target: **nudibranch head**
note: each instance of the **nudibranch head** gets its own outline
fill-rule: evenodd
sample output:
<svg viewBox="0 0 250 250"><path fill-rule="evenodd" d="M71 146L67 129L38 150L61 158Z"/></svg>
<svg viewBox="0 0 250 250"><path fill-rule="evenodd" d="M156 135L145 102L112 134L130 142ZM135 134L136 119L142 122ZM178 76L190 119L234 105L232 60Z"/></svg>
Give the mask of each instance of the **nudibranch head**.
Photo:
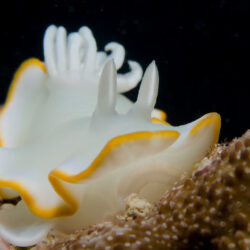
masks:
<svg viewBox="0 0 250 250"><path fill-rule="evenodd" d="M191 123L176 127L172 126L163 120L164 113L154 109L158 91L159 76L155 62L150 63L144 74L135 104L120 94L136 86L142 75L142 69L138 63L129 61L131 72L122 75L116 73L123 63L125 53L124 48L118 43L110 43L105 47L105 51L111 51L110 55L97 51L96 43L90 30L86 27L81 28L78 32L67 35L63 27L50 26L45 33L44 44L45 63L35 59L28 60L21 65L14 77L6 103L0 113L0 136L2 144L0 151L0 197L9 199L21 196L21 201L15 206L8 204L3 205L0 212L0 237L15 245L28 246L40 241L52 227L64 231L70 231L102 220L124 209L124 200L130 193L136 193L152 202L175 183L185 171L190 171L195 163L206 155L218 138L220 126L220 116L215 113L210 113Z"/></svg>

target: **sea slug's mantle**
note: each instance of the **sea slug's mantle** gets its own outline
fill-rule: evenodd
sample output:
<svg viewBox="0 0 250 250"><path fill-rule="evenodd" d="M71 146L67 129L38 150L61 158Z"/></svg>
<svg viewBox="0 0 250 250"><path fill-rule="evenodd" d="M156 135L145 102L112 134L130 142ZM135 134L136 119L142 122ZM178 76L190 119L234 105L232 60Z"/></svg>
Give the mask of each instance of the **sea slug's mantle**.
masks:
<svg viewBox="0 0 250 250"><path fill-rule="evenodd" d="M44 42L44 63L36 59L29 59L22 64L15 75L8 94L6 102L0 113L0 137L1 141L0 156L0 197L9 199L21 196L21 201L15 206L11 204L4 204L0 211L0 237L17 246L29 246L36 243L44 237L51 228L69 232L100 221L124 209L124 200L130 193L135 193L151 202L155 201L178 180L183 173L191 170L196 162L202 159L217 141L220 127L220 116L216 113L209 113L197 120L185 125L175 127L164 121L164 113L154 109L158 91L159 76L156 65L153 61L144 72L137 100L134 104L121 94L136 86L142 75L142 69L138 63L129 60L131 71L122 75L115 72L123 65L125 50L119 43L110 43L105 47L105 51L111 51L110 56L103 52L97 52L96 42L90 30L86 27L68 35L63 27L50 26L45 33Z"/></svg>

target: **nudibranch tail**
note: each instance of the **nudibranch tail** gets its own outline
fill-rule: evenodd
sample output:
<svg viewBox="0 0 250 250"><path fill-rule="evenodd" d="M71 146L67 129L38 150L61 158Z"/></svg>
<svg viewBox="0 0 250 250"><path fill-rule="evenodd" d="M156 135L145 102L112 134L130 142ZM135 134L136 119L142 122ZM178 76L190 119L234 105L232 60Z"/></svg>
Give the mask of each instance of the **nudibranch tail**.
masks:
<svg viewBox="0 0 250 250"><path fill-rule="evenodd" d="M2 143L0 150L0 196L10 198L20 195L23 200L16 205L4 205L0 213L0 236L12 243L21 246L28 246L40 240L52 226L61 230L73 230L102 220L124 209L124 198L132 192L144 197L153 202L179 179L183 172L192 169L195 163L204 157L218 139L221 118L215 113L210 113L191 123L180 126L172 126L164 121L166 117L165 113L154 109L158 93L159 75L155 62L151 63L145 71L139 91L137 101L133 103L119 93L128 90L136 85L142 76L142 70L138 63L129 61L132 71L122 75L117 72L124 60L125 52L122 46L113 42L105 46L105 51L111 51L110 55L98 51L92 32L86 27L82 27L79 31L68 35L63 27L58 28L52 25L46 31L44 39L44 49L45 63L33 58L23 63L14 77L6 103L0 115L0 135ZM13 220L17 221L16 227Z"/></svg>

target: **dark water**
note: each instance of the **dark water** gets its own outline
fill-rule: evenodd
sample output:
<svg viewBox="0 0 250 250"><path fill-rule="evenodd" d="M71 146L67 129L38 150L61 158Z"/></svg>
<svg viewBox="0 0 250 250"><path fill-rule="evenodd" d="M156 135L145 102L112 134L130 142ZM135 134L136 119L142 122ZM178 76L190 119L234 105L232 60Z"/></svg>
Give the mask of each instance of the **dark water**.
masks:
<svg viewBox="0 0 250 250"><path fill-rule="evenodd" d="M85 0L79 1L54 0L48 1L35 1L31 4L26 1L2 1L0 11L1 16L0 47L0 102L4 102L9 83L15 70L22 61L30 57L37 57L43 60L42 51L42 39L45 28L50 24L63 25L70 31L74 31L83 25L89 26L93 31L100 50L108 41L118 41L125 46L128 59L136 60L145 68L152 60L156 60L160 74L160 89L157 107L165 110L168 114L168 121L174 125L182 124L191 121L208 112L216 111L222 115L222 125L221 140L230 139L235 136L239 136L250 126L249 119L249 27L247 23L248 9L248 0L233 1L225 0L218 0L202 1L198 0L166 1L89 1ZM128 94L134 101L136 97L137 88Z"/></svg>

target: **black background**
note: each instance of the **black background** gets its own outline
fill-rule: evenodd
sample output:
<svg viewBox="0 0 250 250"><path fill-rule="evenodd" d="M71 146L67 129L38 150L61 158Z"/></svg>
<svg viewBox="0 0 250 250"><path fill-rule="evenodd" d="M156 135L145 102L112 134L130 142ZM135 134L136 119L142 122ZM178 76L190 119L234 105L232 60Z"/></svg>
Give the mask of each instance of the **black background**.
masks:
<svg viewBox="0 0 250 250"><path fill-rule="evenodd" d="M104 45L111 41L117 41L125 46L127 59L135 60L141 64L144 70L152 60L156 60L160 74L160 87L157 107L166 111L168 115L168 121L174 125L180 125L191 121L208 112L219 112L222 118L222 127L220 141L229 140L244 133L249 127L249 45L248 0L239 0L235 1L225 0L207 0L137 1L95 1L87 0L77 1L73 0L49 1L7 1L3 0L0 7L0 37L0 102L4 102L8 86L15 71L21 62L30 57L37 57L43 61L42 48L42 40L44 31L49 24L64 25L69 32L78 30L80 26L86 25L91 28L96 38L99 50L103 50ZM135 101L138 88L127 94ZM127 71L127 65L122 70Z"/></svg>

